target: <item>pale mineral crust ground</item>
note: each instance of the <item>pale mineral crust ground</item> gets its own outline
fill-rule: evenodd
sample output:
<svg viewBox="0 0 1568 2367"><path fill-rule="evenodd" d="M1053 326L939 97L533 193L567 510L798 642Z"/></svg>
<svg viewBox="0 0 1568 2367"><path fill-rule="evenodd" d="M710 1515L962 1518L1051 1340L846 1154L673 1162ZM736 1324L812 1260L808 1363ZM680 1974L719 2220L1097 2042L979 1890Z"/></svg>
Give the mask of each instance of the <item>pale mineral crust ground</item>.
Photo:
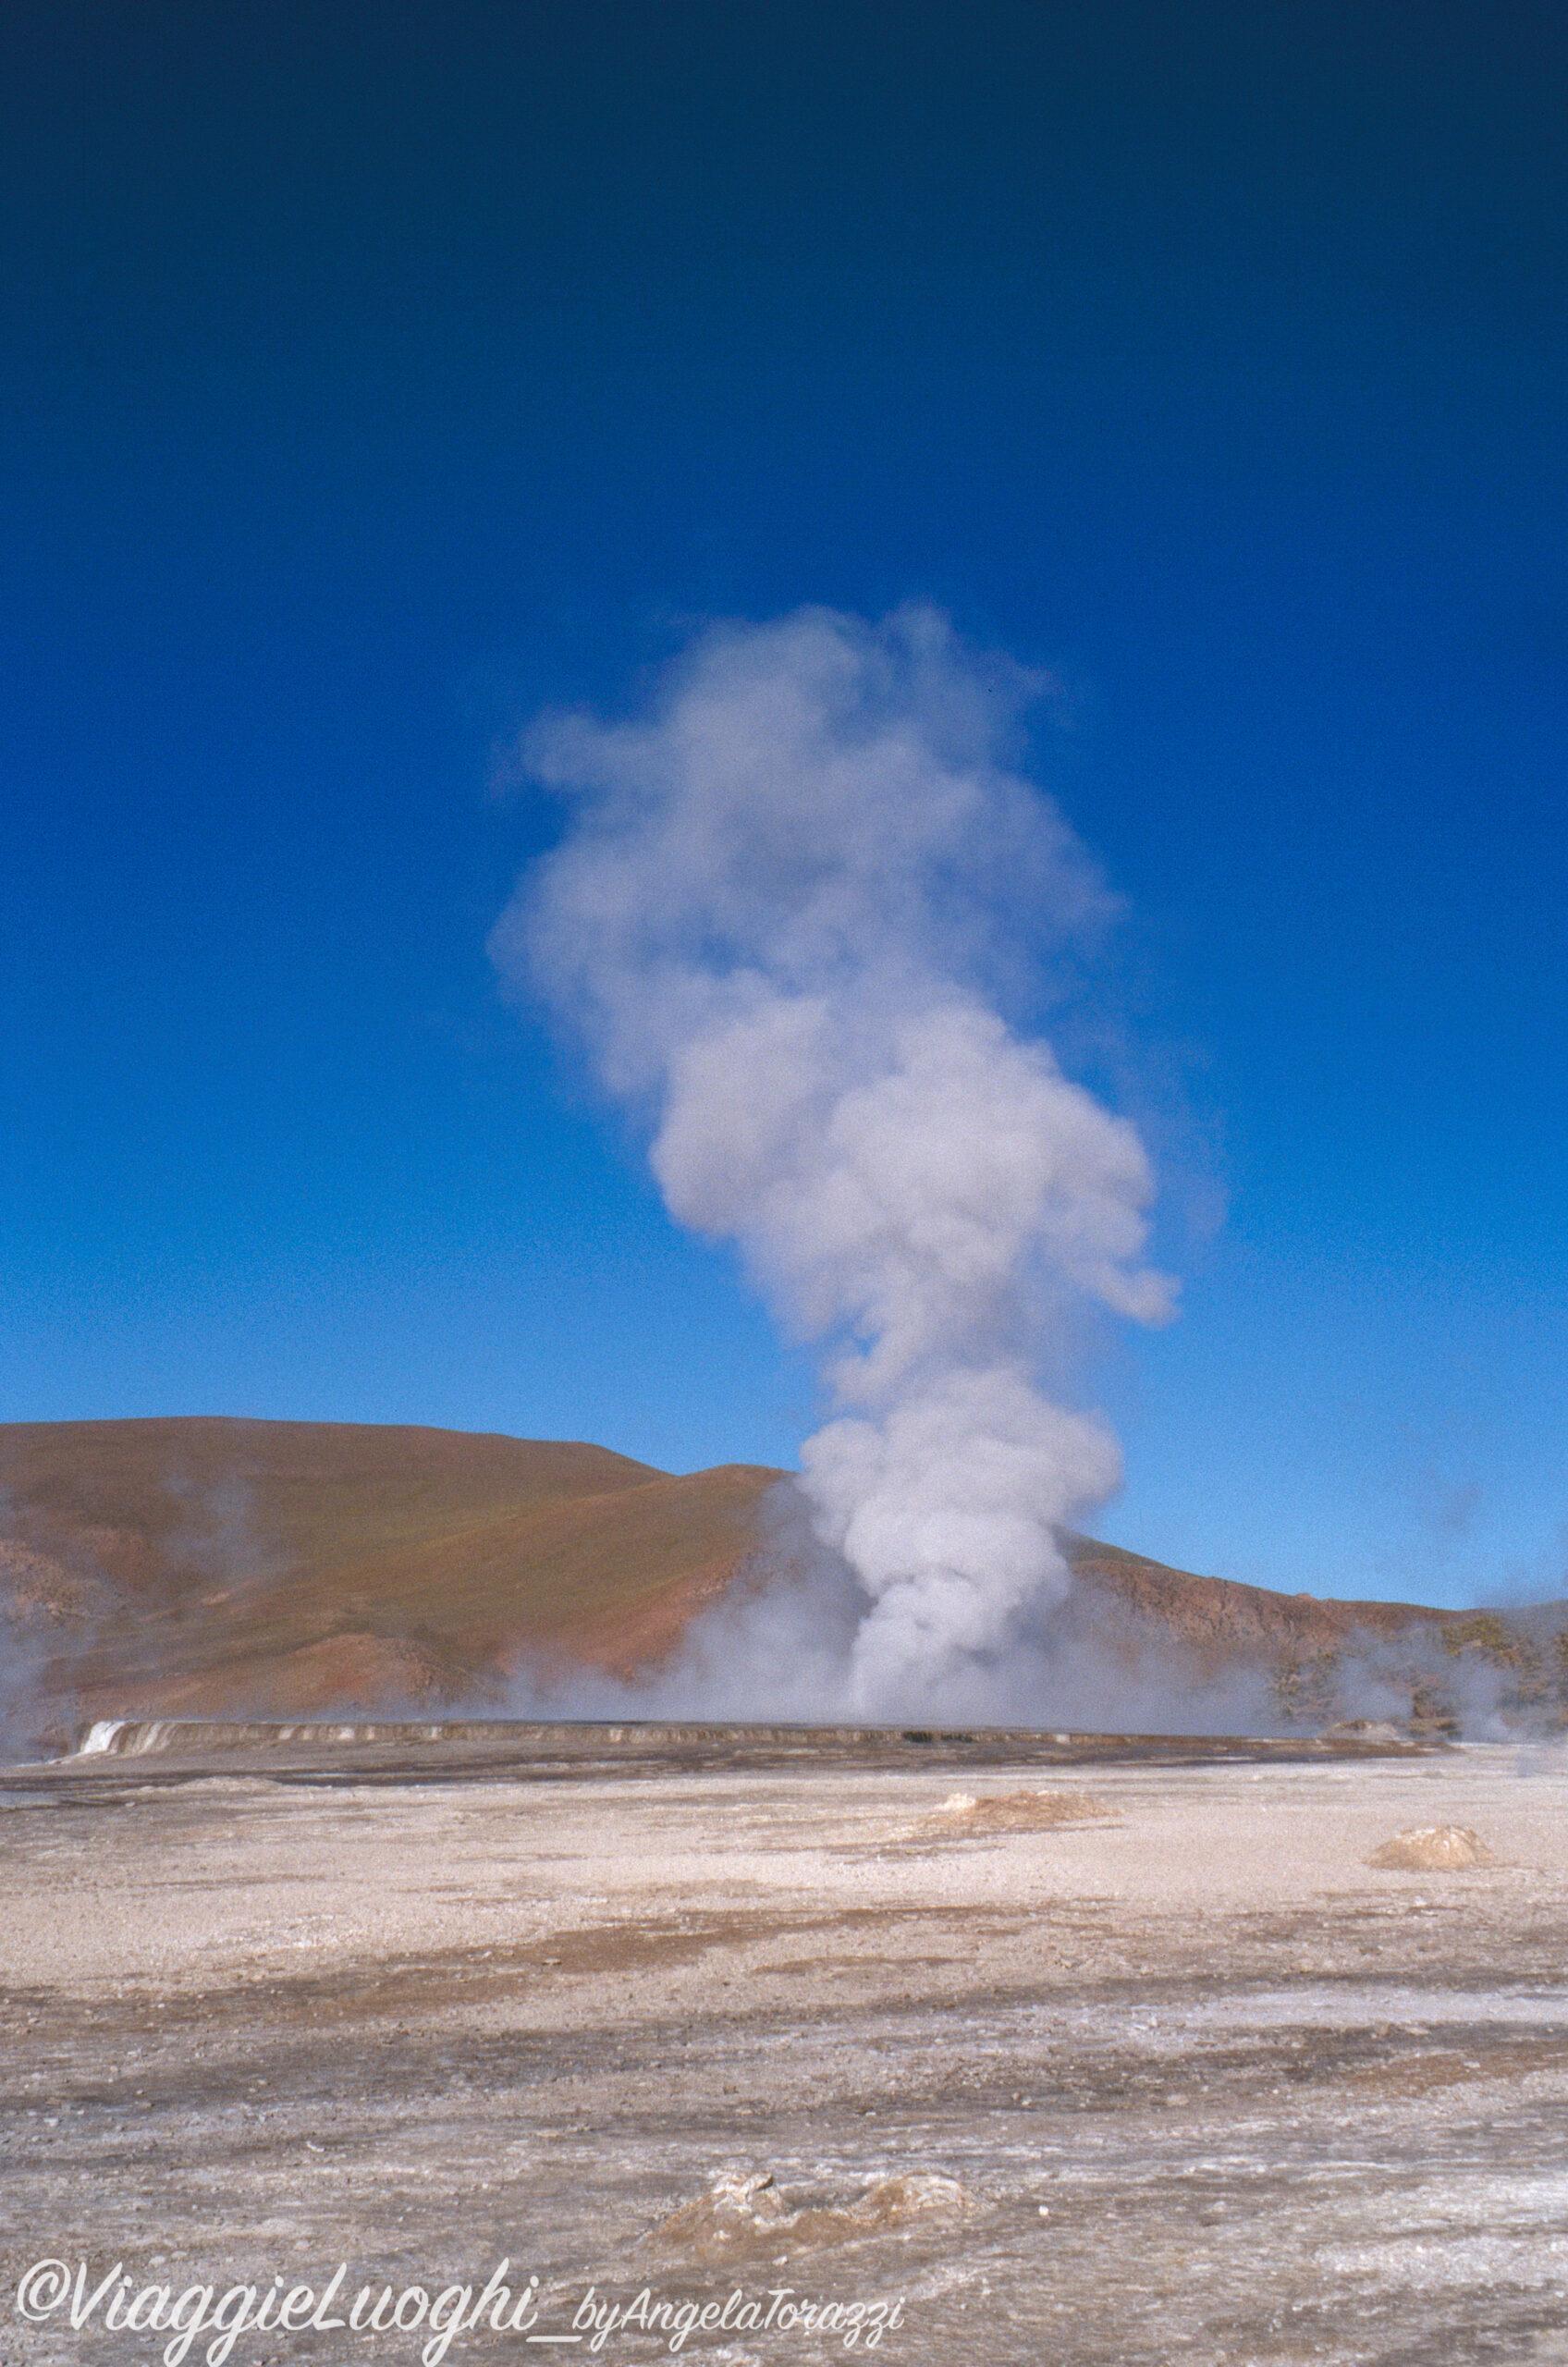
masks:
<svg viewBox="0 0 1568 2367"><path fill-rule="evenodd" d="M1489 1747L1386 1760L734 1768L578 1771L287 1769L237 1754L190 1773L133 1760L2 1778L0 1960L6 2040L0 2077L0 2362L155 2360L166 2336L24 2323L11 2306L21 2271L45 2254L152 2283L323 2282L343 2260L349 2286L481 2284L501 2257L541 2280L540 2332L569 2333L582 2294L722 2301L730 2291L902 2304L874 2356L926 2367L1143 2367L1143 2362L1435 2363L1568 2361L1568 1765L1561 1755ZM425 2331L242 2336L234 2361L417 2361ZM737 2367L857 2355L801 2328L692 2334L680 2355ZM1453 1826L1478 1834L1496 1861L1464 1872L1378 1870L1365 1861L1402 1829ZM521 2333L459 2336L449 2359L668 2358L668 2338L632 2330L605 2343L525 2348ZM724 2173L774 2176L783 2214L686 2215L705 2236L646 2240ZM1081 1788L1100 1813L994 1830L945 1801ZM883 2178L949 2207L846 2209Z"/></svg>

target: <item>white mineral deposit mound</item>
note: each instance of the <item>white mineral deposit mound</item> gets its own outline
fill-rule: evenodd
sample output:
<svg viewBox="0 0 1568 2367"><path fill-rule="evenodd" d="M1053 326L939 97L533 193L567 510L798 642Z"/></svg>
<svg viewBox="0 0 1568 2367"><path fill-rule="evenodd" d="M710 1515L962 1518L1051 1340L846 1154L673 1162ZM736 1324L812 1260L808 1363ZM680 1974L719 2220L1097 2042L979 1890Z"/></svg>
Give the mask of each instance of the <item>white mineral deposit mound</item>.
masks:
<svg viewBox="0 0 1568 2367"><path fill-rule="evenodd" d="M1459 1870L1496 1863L1495 1856L1472 1828L1458 1826L1440 1826L1406 1829L1380 1846L1365 1861L1373 1868L1417 1871Z"/></svg>
<svg viewBox="0 0 1568 2367"><path fill-rule="evenodd" d="M937 2172L913 2172L879 2178L851 2204L790 2208L770 2173L730 2167L721 2171L705 2192L670 2215L643 2239L649 2245L702 2261L729 2259L752 2246L782 2244L790 2251L844 2243L904 2226L927 2216L963 2218L974 2210L974 2198L958 2180Z"/></svg>
<svg viewBox="0 0 1568 2367"><path fill-rule="evenodd" d="M932 1821L938 1828L960 1834L1044 1830L1105 1818L1114 1813L1107 1803L1089 1793L1072 1790L1037 1791L1025 1789L980 1797L955 1792L943 1802Z"/></svg>

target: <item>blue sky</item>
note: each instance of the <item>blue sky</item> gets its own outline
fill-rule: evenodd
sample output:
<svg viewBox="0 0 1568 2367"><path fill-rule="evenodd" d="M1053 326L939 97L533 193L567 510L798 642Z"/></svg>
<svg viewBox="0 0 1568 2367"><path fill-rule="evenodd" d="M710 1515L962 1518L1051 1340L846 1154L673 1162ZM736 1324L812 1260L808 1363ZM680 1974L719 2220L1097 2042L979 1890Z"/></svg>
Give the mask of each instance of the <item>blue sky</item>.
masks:
<svg viewBox="0 0 1568 2367"><path fill-rule="evenodd" d="M1169 1186L1158 1249L1185 1274L1185 1314L1168 1332L1113 1343L1084 1385L1116 1418L1130 1476L1098 1530L1170 1562L1292 1588L1448 1600L1563 1590L1565 1527L1564 390L1568 34L1546 7L514 6L206 6L12 9L4 80L5 804L0 950L0 1419L195 1412L430 1423L594 1439L668 1466L791 1458L817 1401L724 1257L671 1229L638 1155L536 1022L502 1003L484 945L520 871L558 826L537 794L496 792L497 753L544 705L617 705L704 618L936 602L971 640L1056 669L1072 693L1034 760L1129 903L1111 997L1129 1045L1123 1102L1145 1120Z"/></svg>

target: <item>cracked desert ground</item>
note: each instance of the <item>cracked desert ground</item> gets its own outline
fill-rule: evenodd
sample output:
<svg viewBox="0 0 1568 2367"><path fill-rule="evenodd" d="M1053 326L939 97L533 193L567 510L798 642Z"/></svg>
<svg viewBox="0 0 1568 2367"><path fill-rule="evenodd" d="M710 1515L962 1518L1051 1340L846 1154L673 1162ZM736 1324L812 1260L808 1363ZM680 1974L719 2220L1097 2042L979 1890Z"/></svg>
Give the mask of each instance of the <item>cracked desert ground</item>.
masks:
<svg viewBox="0 0 1568 2367"><path fill-rule="evenodd" d="M723 2302L729 2294L899 2305L873 2356L950 2367L1236 2362L1568 2362L1568 1766L1562 1754L1485 1747L1341 1762L556 1770L284 1770L255 1758L179 1773L143 1760L15 1772L4 1780L4 2365L160 2358L165 2334L23 2319L12 2304L22 2272L45 2256L148 2286L324 2284L479 2287L504 2257L513 2287L539 2278L535 2334L570 2335L584 2295ZM693 2330L680 2355L735 2366L865 2355L867 2338L802 2316L761 2329ZM424 2330L243 2334L233 2360L419 2360ZM1496 1862L1464 1873L1377 1871L1364 1861L1395 1832L1437 1824L1474 1827ZM521 2330L459 2334L448 2359L669 2356L669 2335L639 2327L531 2349ZM1026 1790L1068 1796L1040 1830L980 1831L943 1801ZM761 2211L657 2230L727 2172L774 2177ZM936 2173L925 2209L848 2210L876 2180Z"/></svg>

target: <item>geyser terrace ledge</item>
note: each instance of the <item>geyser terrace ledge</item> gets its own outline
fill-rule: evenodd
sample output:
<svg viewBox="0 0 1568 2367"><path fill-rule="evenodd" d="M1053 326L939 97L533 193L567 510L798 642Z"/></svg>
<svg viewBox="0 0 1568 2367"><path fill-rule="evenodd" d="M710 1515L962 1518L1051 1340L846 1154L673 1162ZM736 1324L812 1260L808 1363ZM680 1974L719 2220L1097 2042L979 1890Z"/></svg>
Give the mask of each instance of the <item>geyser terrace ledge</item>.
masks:
<svg viewBox="0 0 1568 2367"><path fill-rule="evenodd" d="M924 1728L901 1725L805 1725L718 1722L464 1721L248 1722L123 1719L98 1722L84 1734L73 1756L52 1764L50 1773L87 1779L108 1759L153 1759L159 1776L176 1777L238 1755L263 1756L275 1769L351 1768L368 1774L449 1772L544 1776L636 1766L679 1773L714 1766L762 1770L790 1766L943 1767L1133 1761L1179 1766L1237 1760L1280 1761L1420 1757L1444 1746L1354 1727L1293 1737L1089 1733L1013 1727Z"/></svg>

